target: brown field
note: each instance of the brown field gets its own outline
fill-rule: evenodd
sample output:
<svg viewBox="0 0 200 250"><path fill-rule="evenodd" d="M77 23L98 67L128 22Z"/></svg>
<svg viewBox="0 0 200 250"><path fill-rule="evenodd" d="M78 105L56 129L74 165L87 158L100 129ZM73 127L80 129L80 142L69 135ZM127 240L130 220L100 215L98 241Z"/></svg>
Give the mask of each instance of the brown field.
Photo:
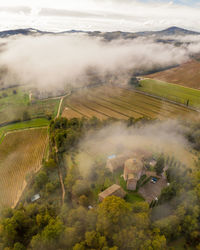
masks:
<svg viewBox="0 0 200 250"><path fill-rule="evenodd" d="M77 118L81 118L82 116L82 114L77 112L74 110L68 107L65 107L62 114L63 117L67 117L69 119L76 117Z"/></svg>
<svg viewBox="0 0 200 250"><path fill-rule="evenodd" d="M14 206L18 200L26 184L25 178L28 173L37 171L40 167L42 159L44 154L45 148L47 141L47 128L41 128L39 129L35 129L23 130L18 132L14 132L7 134L4 139L0 146L0 206Z"/></svg>
<svg viewBox="0 0 200 250"><path fill-rule="evenodd" d="M166 70L156 73L148 75L146 77L164 81L172 83L179 84L184 86L193 88L200 89L200 61L194 59L181 65L177 67L170 69Z"/></svg>
<svg viewBox="0 0 200 250"><path fill-rule="evenodd" d="M168 102L149 96L139 93L133 90L129 90L127 89L114 86L101 86L94 88L90 89L86 92L82 93L81 91L75 92L70 96L64 99L63 104L63 111L62 116L67 118L78 117L82 116L89 117L95 116L100 119L105 119L110 117L118 119L129 119L129 117L139 118L144 116L146 117L163 119L171 117L184 116L192 114L196 114L196 112L188 109L185 107L181 106Z"/></svg>

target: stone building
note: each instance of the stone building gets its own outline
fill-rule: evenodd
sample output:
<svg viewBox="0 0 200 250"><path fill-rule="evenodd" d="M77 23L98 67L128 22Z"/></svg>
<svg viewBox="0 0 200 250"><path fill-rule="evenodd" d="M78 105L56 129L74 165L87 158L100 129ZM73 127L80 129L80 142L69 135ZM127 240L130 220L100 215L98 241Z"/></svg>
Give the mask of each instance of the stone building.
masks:
<svg viewBox="0 0 200 250"><path fill-rule="evenodd" d="M127 183L127 189L130 190L135 190L136 188L137 182L144 173L145 175L144 165L143 167L143 162L139 159L135 158L131 158L131 159L126 160L124 164L124 175L123 173L124 179Z"/></svg>
<svg viewBox="0 0 200 250"><path fill-rule="evenodd" d="M119 196L117 197L124 198L126 194L126 192L119 186L120 185L114 184L102 192L97 196L99 196L99 200L102 202L106 197L114 195L115 196Z"/></svg>

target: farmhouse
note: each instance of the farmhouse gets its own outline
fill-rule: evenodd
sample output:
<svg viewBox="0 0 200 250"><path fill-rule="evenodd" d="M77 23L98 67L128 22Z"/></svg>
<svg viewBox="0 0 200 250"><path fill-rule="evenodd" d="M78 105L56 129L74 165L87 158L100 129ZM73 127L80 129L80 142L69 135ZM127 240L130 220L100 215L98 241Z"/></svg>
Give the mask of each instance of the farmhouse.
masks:
<svg viewBox="0 0 200 250"><path fill-rule="evenodd" d="M126 192L118 185L114 184L102 192L98 195L99 197L99 201L101 201L102 202L106 197L114 195L115 196L119 196L117 197L124 198L126 194Z"/></svg>
<svg viewBox="0 0 200 250"><path fill-rule="evenodd" d="M140 178L145 172L144 168L143 163L140 159L135 158L131 158L131 159L126 160L124 164L124 180L127 181L127 189L130 190L135 190L136 188L137 182Z"/></svg>

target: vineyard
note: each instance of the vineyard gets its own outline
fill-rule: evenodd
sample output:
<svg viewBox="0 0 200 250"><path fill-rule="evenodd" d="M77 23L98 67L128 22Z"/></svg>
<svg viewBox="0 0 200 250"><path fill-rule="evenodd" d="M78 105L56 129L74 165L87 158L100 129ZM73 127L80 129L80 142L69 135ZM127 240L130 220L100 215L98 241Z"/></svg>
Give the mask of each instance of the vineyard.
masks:
<svg viewBox="0 0 200 250"><path fill-rule="evenodd" d="M105 119L110 117L118 119L129 119L129 117L139 118L144 116L147 117L163 119L171 117L184 116L192 114L196 114L196 112L188 109L185 107L181 106L168 102L131 90L114 86L103 86L95 88L88 89L88 91L83 93L81 91L75 92L69 97L65 98L63 105L63 109L62 116L67 118L78 117L78 118L82 116L90 118L94 116L100 119Z"/></svg>
<svg viewBox="0 0 200 250"><path fill-rule="evenodd" d="M47 141L47 128L40 129L30 129L11 133L6 136L3 141L0 145L0 206L14 206L21 194L26 184L25 180L26 174L37 171L39 168L44 154L45 148Z"/></svg>

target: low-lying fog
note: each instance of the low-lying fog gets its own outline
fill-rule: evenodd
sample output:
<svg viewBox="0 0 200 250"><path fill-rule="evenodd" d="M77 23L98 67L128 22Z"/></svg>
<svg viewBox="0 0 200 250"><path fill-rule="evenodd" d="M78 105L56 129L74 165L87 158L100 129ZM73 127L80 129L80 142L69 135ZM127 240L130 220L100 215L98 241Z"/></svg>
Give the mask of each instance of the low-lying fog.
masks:
<svg viewBox="0 0 200 250"><path fill-rule="evenodd" d="M7 73L3 77L4 84L12 84L16 83L25 84L32 84L42 90L48 89L49 90L61 89L68 84L73 85L88 83L88 80L86 72L92 68L96 72L103 78L114 73L116 82L126 82L128 78L134 72L149 70L180 64L188 60L192 53L196 53L200 51L200 40L196 36L186 38L193 44L185 44L178 47L171 44L163 43L156 43L153 38L148 38L142 37L131 40L114 40L110 42L106 42L95 37L90 37L80 34L54 35L32 36L15 36L11 38L1 39L0 69L7 69ZM176 38L181 40L179 37Z"/></svg>
<svg viewBox="0 0 200 250"><path fill-rule="evenodd" d="M194 156L190 152L190 147L184 136L186 128L181 125L178 121L174 120L170 120L162 122L153 122L152 124L148 124L138 128L128 127L123 123L117 122L102 129L98 131L88 133L84 139L81 142L79 146L80 151L79 160L79 168L83 175L90 171L96 160L100 157L101 159L113 154L120 155L125 154L128 152L133 152L137 149L159 154L163 153L166 155L173 156L173 157L189 167L192 167L194 162Z"/></svg>

